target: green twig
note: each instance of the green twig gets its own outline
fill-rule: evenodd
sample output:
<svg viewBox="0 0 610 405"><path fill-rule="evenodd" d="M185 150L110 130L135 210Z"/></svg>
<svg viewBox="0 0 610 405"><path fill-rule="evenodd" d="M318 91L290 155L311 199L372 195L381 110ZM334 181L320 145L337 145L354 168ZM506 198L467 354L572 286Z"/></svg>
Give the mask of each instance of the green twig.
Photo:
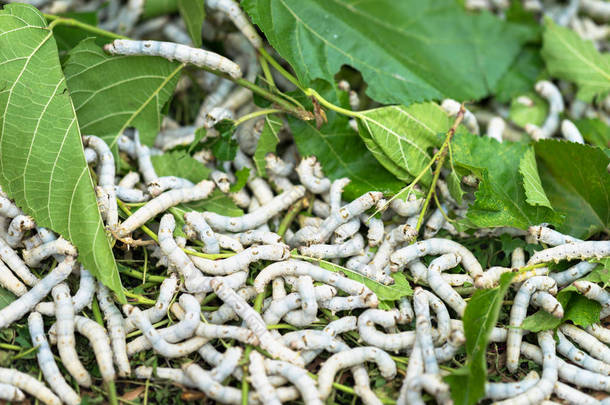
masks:
<svg viewBox="0 0 610 405"><path fill-rule="evenodd" d="M274 88L276 87L273 77L269 68L269 65L266 59L260 54L259 55L258 59L261 66L265 79L270 86Z"/></svg>
<svg viewBox="0 0 610 405"><path fill-rule="evenodd" d="M302 208L304 203L307 199L300 199L290 207L291 208L287 211L279 225L278 229L277 234L283 238L284 235L292 222Z"/></svg>
<svg viewBox="0 0 610 405"><path fill-rule="evenodd" d="M51 31L55 26L62 25L78 28L94 34L110 38L117 39L127 39L129 38L100 28L92 25L90 25L72 18L68 18L51 14L43 14L45 18L51 22L48 27Z"/></svg>
<svg viewBox="0 0 610 405"><path fill-rule="evenodd" d="M284 111L280 109L276 109L270 108L272 109L265 109L252 112L241 117L234 122L234 127L237 127L247 121L256 118L260 116L267 115L284 112Z"/></svg>
<svg viewBox="0 0 610 405"><path fill-rule="evenodd" d="M134 269L128 268L119 268L119 272L133 278L140 280L144 280L144 276L149 283L162 283L167 277L155 275L145 275L144 273Z"/></svg>
<svg viewBox="0 0 610 405"><path fill-rule="evenodd" d="M300 90L304 92L305 90L296 77L295 77L280 65L264 48L259 48L259 52L261 56L283 76Z"/></svg>

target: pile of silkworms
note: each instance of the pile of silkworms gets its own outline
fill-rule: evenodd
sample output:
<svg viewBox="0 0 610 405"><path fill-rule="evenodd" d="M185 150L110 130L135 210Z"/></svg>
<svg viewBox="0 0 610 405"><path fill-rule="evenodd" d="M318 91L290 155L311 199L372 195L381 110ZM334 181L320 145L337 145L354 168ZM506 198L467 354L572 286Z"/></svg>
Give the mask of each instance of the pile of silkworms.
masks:
<svg viewBox="0 0 610 405"><path fill-rule="evenodd" d="M246 394L248 403L277 404L294 401L317 405L344 391L367 404L421 404L425 402L452 403L450 389L443 377L465 358L464 311L473 290L497 287L501 274L529 267L514 277L508 325L493 328L490 341L503 354L509 374L485 384L485 399L506 405L562 402L583 405L609 403L610 381L610 331L600 322L584 329L565 322L557 330L532 333L520 328L526 316L540 309L562 319L565 310L555 296L559 289L572 285L584 296L601 304L600 320L610 315L610 292L583 278L597 266L589 260L610 256L610 241L582 241L541 224L526 231L512 228L478 229L474 237L491 240L501 235L539 245L530 257L522 247L513 249L508 267L483 265L460 240L473 236L457 230L448 216L463 218L478 183L472 175L462 178L467 193L461 205L451 197L443 173L436 186L442 203L425 215L421 232L416 231L424 200L418 191L394 200L373 189L348 202L342 198L350 178L328 179L315 156L299 156L288 129L282 129L278 153L266 155L266 177L258 176L253 160L263 121L251 120L240 126L235 135L240 147L233 162L220 162L205 148L192 156L211 169L210 179L195 183L177 176L157 176L151 157L193 141L195 128L203 126L213 135L216 122L256 111L250 91L202 71L196 84L189 77L180 81L177 91L197 84L209 90L192 125L182 125L167 117L153 147L142 144L137 131L129 130L118 137L119 157L138 169L120 174L111 147L98 137L83 135L84 154L97 176L98 205L107 229L124 249L114 248L120 262L157 260L148 275L162 281L146 283L146 275L134 270L123 273L125 286L138 276L156 302L133 301L120 307L116 297L78 262L78 252L67 240L39 226L5 195L0 196L0 284L18 298L0 310L0 330L26 324L43 378L12 368L0 368L0 400L21 401L29 394L45 404L79 404L89 387L99 382L146 380L201 391L211 401L238 405ZM206 0L206 7L228 17L241 32L228 34L218 25L204 31L204 36L224 42L233 59L193 47L181 23L164 16L137 24L143 1L130 1L123 8L114 0L103 11L102 26L136 38L157 36L173 42L117 40L105 47L110 54L160 56L202 66L254 81L259 72L254 48L262 41L234 0ZM607 121L607 102L599 106L584 104L550 81L540 81L534 90L550 103L549 114L542 126L528 125L523 129L535 140L560 135L571 142L585 142L572 121L559 119L568 102L572 117L595 116ZM506 106L466 110L463 124L475 135L485 126L487 135L501 142L514 139L517 129L506 123ZM172 209L206 199L217 189L246 212L233 218L218 212ZM398 273L406 275L414 292L394 302L381 302L373 286L392 286ZM87 340L97 363L95 374L83 365L76 341ZM468 7L504 10L501 1L466 1ZM232 192L237 170L250 169L245 188ZM571 1L558 16L591 32L591 26L564 15L575 12ZM72 9L77 2L59 0L47 5L52 13ZM358 94L343 80L337 87L350 93L351 108L359 108ZM449 116L457 115L461 104L448 99L441 104ZM593 14L595 0L580 1L585 12ZM570 262L566 270L551 271L551 263ZM520 96L518 102L529 106L533 100ZM540 6L539 1L525 1L527 7ZM85 6L98 8L100 1ZM244 392L244 382L253 388Z"/></svg>

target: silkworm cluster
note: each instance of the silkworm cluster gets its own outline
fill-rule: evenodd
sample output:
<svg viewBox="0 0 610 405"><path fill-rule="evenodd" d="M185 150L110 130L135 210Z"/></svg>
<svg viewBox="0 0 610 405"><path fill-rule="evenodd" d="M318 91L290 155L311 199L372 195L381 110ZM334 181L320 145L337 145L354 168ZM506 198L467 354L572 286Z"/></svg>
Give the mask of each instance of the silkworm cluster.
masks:
<svg viewBox="0 0 610 405"><path fill-rule="evenodd" d="M148 391L160 386L178 387L186 398L197 390L216 403L347 403L345 396L365 404L452 404L452 392L445 376L466 362L466 331L462 320L474 292L498 287L503 273L517 272L503 305L499 323L491 331L487 362L501 370L485 383L485 401L509 405L549 403L602 404L610 391L610 333L602 320L610 315L610 290L587 277L610 252L610 240L581 240L538 223L526 230L511 228L480 229L466 234L456 226L474 197L478 179L467 175L461 180L467 192L461 204L450 197L448 173L442 172L436 185L441 201L429 208L420 189L395 197L382 190L351 189L349 177L328 178L321 157L300 155L287 128L279 132L277 153L254 156L264 118L249 121L234 134L239 148L233 161L222 162L204 147L192 156L210 175L202 179L185 178L189 173L160 174L153 158L193 143L196 128L204 127L214 138L218 121L240 117L256 109L251 95L225 78L257 78L256 49L264 47L262 40L235 0L206 0L207 9L227 18L240 33L203 33L231 45L231 59L192 45L184 27L161 16L138 24L144 1L130 1L122 7L112 0L104 12L102 27L130 35L135 40L117 39L104 47L110 55L153 55L223 73L223 79L195 75L207 92L190 126L167 119L153 144L145 145L137 130L127 129L117 137L118 155L103 138L85 134L82 139L85 156L96 177L97 200L105 227L112 238L128 303L123 302L79 263L79 253L66 237L41 227L4 194L0 195L0 285L16 297L0 310L0 330L26 330L41 374L19 369L23 363L0 369L0 400L20 401L30 396L46 404L79 404L98 384L115 385L123 394L135 380ZM564 96L560 85L543 79L532 90L549 103L548 115L541 125L528 124L523 129L535 140L561 136L569 142L585 142L574 123L561 117L564 111L579 107L576 99ZM500 111L489 115L472 108L463 115L466 130L503 142L516 131ZM563 289L600 304L600 321L584 328L563 319L567 312L557 294ZM560 320L557 329L531 332L523 327L528 316L536 313ZM566 5L558 17L584 36L593 31ZM581 0L582 13L606 20L610 14L602 1ZM480 241L498 244L506 236L513 244L498 257L489 258L481 252ZM499 1L465 1L471 9L503 10ZM449 118L458 114L461 103L448 98L439 103ZM354 110L362 103L344 80L337 86L348 94ZM583 109L610 122L605 111L586 104ZM140 39L162 31L161 41ZM238 179L244 169L249 171L240 189ZM533 101L527 97L517 100L524 105Z"/></svg>

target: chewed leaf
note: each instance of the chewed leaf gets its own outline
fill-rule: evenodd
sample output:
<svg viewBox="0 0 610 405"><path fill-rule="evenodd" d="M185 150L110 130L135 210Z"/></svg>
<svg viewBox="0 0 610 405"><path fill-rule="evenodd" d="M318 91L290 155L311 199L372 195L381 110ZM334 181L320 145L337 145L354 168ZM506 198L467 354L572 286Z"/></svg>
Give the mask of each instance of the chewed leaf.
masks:
<svg viewBox="0 0 610 405"><path fill-rule="evenodd" d="M551 204L546 195L542 186L539 175L533 148L529 148L522 157L519 166L519 171L523 177L523 184L525 191L527 204L534 205L544 206L552 209Z"/></svg>
<svg viewBox="0 0 610 405"><path fill-rule="evenodd" d="M178 0L178 8L181 16L187 28L189 35L193 41L194 47L199 48L202 44L202 38L201 34L203 22L205 17L204 0Z"/></svg>
<svg viewBox="0 0 610 405"><path fill-rule="evenodd" d="M99 213L93 184L85 158L77 119L61 68L56 44L51 31L47 29L44 17L34 7L18 4L6 5L0 13L0 77L9 85L0 94L0 182L3 188L23 210L34 218L39 226L47 227L61 234L78 248L80 262L93 274L114 291L124 300L120 279L111 248ZM35 93L36 103L31 101Z"/></svg>

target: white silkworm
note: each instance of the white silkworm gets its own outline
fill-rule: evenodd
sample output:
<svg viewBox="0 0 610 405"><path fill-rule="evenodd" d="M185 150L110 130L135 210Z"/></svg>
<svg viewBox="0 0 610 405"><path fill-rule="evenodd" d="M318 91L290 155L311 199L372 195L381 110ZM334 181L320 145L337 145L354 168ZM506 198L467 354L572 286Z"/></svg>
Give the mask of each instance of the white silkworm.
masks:
<svg viewBox="0 0 610 405"><path fill-rule="evenodd" d="M439 255L449 253L455 253L461 257L461 264L468 273L475 281L475 285L477 280L483 273L482 267L474 255L466 248L460 244L451 240L445 239L434 238L421 241L398 250L393 253L390 258L392 269L394 271L407 264L417 259L427 255Z"/></svg>
<svg viewBox="0 0 610 405"><path fill-rule="evenodd" d="M170 303L176 290L178 279L173 273L170 277L165 279L160 286L158 298L154 306L141 312L147 316L151 323L155 323L160 321L167 315L167 311ZM137 328L128 317L125 321L125 328L126 332L130 332Z"/></svg>
<svg viewBox="0 0 610 405"><path fill-rule="evenodd" d="M610 364L610 348L609 348L594 337L583 330L573 325L565 323L559 327L560 331L567 337L568 337L576 343L583 349L587 351L590 355L606 363Z"/></svg>
<svg viewBox="0 0 610 405"><path fill-rule="evenodd" d="M151 160L151 151L149 147L140 143L139 134L137 131L134 134L133 147L138 164L138 168L143 177L144 183L148 184L156 180L158 177Z"/></svg>
<svg viewBox="0 0 610 405"><path fill-rule="evenodd" d="M210 181L204 180L194 186L195 187L172 190L166 192L153 199L140 208L117 227L116 231L117 237L125 237L157 215L165 211L169 208L182 203L200 200L207 198L214 188L214 183Z"/></svg>
<svg viewBox="0 0 610 405"><path fill-rule="evenodd" d="M478 135L480 131L478 123L476 117L467 109L465 109L463 121L467 129L473 134ZM458 113L461 107L460 103L455 100L451 99L444 99L442 102L441 107L446 111L449 116L457 116Z"/></svg>
<svg viewBox="0 0 610 405"><path fill-rule="evenodd" d="M63 401L68 404L75 405L80 403L81 399L78 395L67 383L61 374L55 361L48 342L45 336L42 316L36 312L32 312L28 318L28 324L33 346L38 346L37 357L38 363L46 381Z"/></svg>
<svg viewBox="0 0 610 405"><path fill-rule="evenodd" d="M296 186L290 190L285 191L257 209L253 212L244 215L240 217L229 217L210 212L204 212L203 215L210 226L217 231L243 232L252 229L256 228L264 224L277 214L291 206L294 202L304 196L306 190L301 186Z"/></svg>
<svg viewBox="0 0 610 405"><path fill-rule="evenodd" d="M578 390L560 382L556 382L554 386L553 393L559 398L565 401L570 404L587 405L596 405L600 404L600 401Z"/></svg>
<svg viewBox="0 0 610 405"><path fill-rule="evenodd" d="M223 120L234 120L234 113L230 110L226 108L222 107L215 107L206 114L204 121L203 127L207 129L213 128L216 124Z"/></svg>
<svg viewBox="0 0 610 405"><path fill-rule="evenodd" d="M116 198L122 201L130 203L138 203L147 201L150 197L141 190L132 188L126 188L118 186L115 186L115 190Z"/></svg>
<svg viewBox="0 0 610 405"><path fill-rule="evenodd" d="M384 350L397 352L412 347L415 341L415 332L409 331L387 334L380 331L375 328L375 323L386 328L393 327L398 323L404 323L411 320L403 316L400 311L395 309L388 311L373 309L368 309L361 314L358 319L358 329L361 339L368 344L372 346L378 347Z"/></svg>
<svg viewBox="0 0 610 405"><path fill-rule="evenodd" d="M189 63L199 67L207 68L220 71L229 75L234 78L242 78L242 73L240 67L235 63L227 58L215 53L175 43L158 41L139 41L118 39L104 46L104 50L113 55L136 55L159 56L171 60L176 60L182 63Z"/></svg>
<svg viewBox="0 0 610 405"><path fill-rule="evenodd" d="M527 124L525 127L525 131L535 140L550 138L557 130L559 126L559 114L564 111L564 105L563 98L559 89L554 84L549 81L544 80L536 83L535 90L549 102L549 113L541 128L533 124Z"/></svg>
<svg viewBox="0 0 610 405"><path fill-rule="evenodd" d="M501 117L497 116L492 118L489 122L487 129L487 137L494 139L501 143L503 140L503 133L506 127L505 121Z"/></svg>
<svg viewBox="0 0 610 405"><path fill-rule="evenodd" d="M581 0L581 10L586 13L593 17L603 20L610 20L610 5L606 4L606 2L599 0Z"/></svg>
<svg viewBox="0 0 610 405"><path fill-rule="evenodd" d="M585 328L586 331L593 336L599 340L607 344L610 344L610 329L608 329L604 327L599 324L593 324Z"/></svg>
<svg viewBox="0 0 610 405"><path fill-rule="evenodd" d="M218 10L226 14L232 20L235 25L250 42L254 48L261 48L263 45L262 41L255 29L251 24L243 11L241 10L236 2L232 0L207 0L206 5L213 9Z"/></svg>
<svg viewBox="0 0 610 405"><path fill-rule="evenodd" d="M433 336L435 343L443 343L450 335L452 329L450 316L448 311L442 300L433 293L429 291L421 289L427 295L429 307L434 311L436 319L437 327L436 336Z"/></svg>
<svg viewBox="0 0 610 405"><path fill-rule="evenodd" d="M360 215L367 210L375 205L384 195L380 192L369 192L364 194L338 210L330 213L329 217L325 219L319 228L306 227L299 230L295 235L293 239L295 243L323 243L328 239L337 227Z"/></svg>
<svg viewBox="0 0 610 405"><path fill-rule="evenodd" d="M210 399L219 403L234 404L239 404L241 401L241 391L234 388L222 385L213 379L209 372L204 370L196 364L188 364L182 367L186 375L194 385L206 395Z"/></svg>
<svg viewBox="0 0 610 405"><path fill-rule="evenodd" d="M249 363L250 379L253 386L258 394L259 398L264 399L266 404L275 405L281 405L281 401L278 397L274 387L272 386L266 373L264 359L262 355L255 351L251 351L249 358Z"/></svg>
<svg viewBox="0 0 610 405"><path fill-rule="evenodd" d="M265 156L266 168L269 173L275 176L286 177L290 176L293 172L294 166L292 163L286 162L276 155L272 153L270 153Z"/></svg>
<svg viewBox="0 0 610 405"><path fill-rule="evenodd" d="M558 342L557 347L557 351L574 363L588 370L604 375L610 375L610 365L607 364L592 357L580 350L566 338L564 334L559 330L555 333L557 333Z"/></svg>
<svg viewBox="0 0 610 405"><path fill-rule="evenodd" d="M485 387L485 397L492 400L498 400L513 397L524 392L535 385L540 378L539 374L535 371L530 371L521 381L501 383L494 383L486 382Z"/></svg>
<svg viewBox="0 0 610 405"><path fill-rule="evenodd" d="M582 242L582 240L561 233L545 226L530 226L528 229L528 234L533 237L535 243L543 243L552 246L557 246L568 243Z"/></svg>
<svg viewBox="0 0 610 405"><path fill-rule="evenodd" d="M139 183L140 179L140 175L138 172L134 171L130 171L121 179L117 185L117 186L125 188L133 188Z"/></svg>
<svg viewBox="0 0 610 405"><path fill-rule="evenodd" d="M262 260L280 261L288 259L290 255L289 248L285 245L279 243L274 245L262 245L250 247L228 258L220 260L211 260L195 256L191 256L191 261L198 269L207 274L216 275L222 275L231 274L240 271L247 270L250 264Z"/></svg>
<svg viewBox="0 0 610 405"><path fill-rule="evenodd" d="M325 301L320 302L321 307L329 310L334 313L336 312L353 310L359 308L369 308L369 304L360 296L349 296L345 297L334 297L329 299Z"/></svg>
<svg viewBox="0 0 610 405"><path fill-rule="evenodd" d="M232 319L235 319L237 316L233 310L232 307L225 303L219 307L216 311L206 314L206 318L210 323L215 324L223 324ZM248 301L256 296L257 293L253 286L247 286L239 289L236 293L240 296L246 301Z"/></svg>
<svg viewBox="0 0 610 405"><path fill-rule="evenodd" d="M589 299L594 300L600 303L602 307L600 314L600 320L610 315L610 294L605 289L594 283L588 281L582 280L578 280L573 283L573 286L582 294Z"/></svg>
<svg viewBox="0 0 610 405"><path fill-rule="evenodd" d="M289 312L302 306L302 296L298 293L292 293L287 295L283 298L273 299L270 305L263 313L263 319L266 324L276 324ZM323 307L325 302L333 297L337 292L335 288L327 285L323 285L314 287L314 293L316 302L321 301Z"/></svg>
<svg viewBox="0 0 610 405"><path fill-rule="evenodd" d="M503 405L522 405L535 404L539 403L550 396L558 379L558 369L559 365L557 359L555 349L555 342L552 331L538 332L538 339L542 352L542 363L543 367L541 379L535 385L524 392L516 396L497 403Z"/></svg>
<svg viewBox="0 0 610 405"><path fill-rule="evenodd" d="M314 167L317 162L315 155L307 158L303 158L300 163L296 168L296 171L299 177L300 182L311 192L315 194L322 194L326 192L330 189L331 183L328 178L319 178L314 175Z"/></svg>
<svg viewBox="0 0 610 405"><path fill-rule="evenodd" d="M526 315L531 296L534 292L539 290L548 292L552 294L556 294L557 288L555 281L549 277L537 276L529 279L522 284L515 297L513 305L511 309L508 333L507 338L507 368L513 373L517 370L519 362L519 352L522 335L519 329Z"/></svg>
<svg viewBox="0 0 610 405"><path fill-rule="evenodd" d="M369 247L365 247L363 254L357 255L349 258L345 264L345 267L351 270L359 272L363 269L366 264L370 263L374 256L377 252L372 251Z"/></svg>
<svg viewBox="0 0 610 405"><path fill-rule="evenodd" d="M574 123L570 120L564 119L561 124L561 132L564 138L569 141L581 144L585 143L583 138L580 132Z"/></svg>
<svg viewBox="0 0 610 405"><path fill-rule="evenodd" d="M303 364L302 358L296 353L286 347L280 342L266 329L266 325L260 314L255 311L248 303L233 290L227 287L220 278L214 278L211 283L214 291L222 301L230 305L237 315L245 321L251 331L252 330L259 340L261 348L268 351L274 357L299 365Z"/></svg>
<svg viewBox="0 0 610 405"><path fill-rule="evenodd" d="M466 302L443 278L441 272L457 266L461 260L461 256L454 253L449 253L438 257L431 262L428 268L427 275L427 280L430 287L438 296L457 312L460 317L462 316L466 307Z"/></svg>
<svg viewBox="0 0 610 405"><path fill-rule="evenodd" d="M224 193L228 193L230 190L231 182L229 177L226 173L219 170L213 170L210 175L211 178L214 182L218 188L220 190Z"/></svg>
<svg viewBox="0 0 610 405"><path fill-rule="evenodd" d="M114 361L117 367L119 376L128 376L130 373L130 366L127 354L126 343L126 335L123 317L118 309L114 304L109 290L100 282L98 282L97 296L100 308L107 324Z"/></svg>
<svg viewBox="0 0 610 405"><path fill-rule="evenodd" d="M338 244L342 243L354 235L359 231L360 227L360 218L353 218L353 219L335 229L334 234L334 243Z"/></svg>
<svg viewBox="0 0 610 405"><path fill-rule="evenodd" d="M530 258L527 264L532 265L552 261L556 263L563 260L568 260L579 259L583 260L588 259L595 258L599 259L610 255L610 241L584 241L565 244L535 252Z"/></svg>
<svg viewBox="0 0 610 405"><path fill-rule="evenodd" d="M168 190L180 189L193 187L195 185L189 180L184 178L173 176L161 176L163 177L158 177L147 184L147 188L148 192L153 198Z"/></svg>
<svg viewBox="0 0 610 405"><path fill-rule="evenodd" d="M561 305L557 299L552 295L546 292L542 291L538 291L533 293L531 297L531 301L532 305L540 308L557 318L561 319L564 315L563 309Z"/></svg>
<svg viewBox="0 0 610 405"><path fill-rule="evenodd" d="M301 304L303 311L303 315L305 322L312 323L316 320L316 316L318 311L318 308L313 281L313 280L310 276L304 275L306 276L300 276L297 280L296 286L296 290L301 297Z"/></svg>
<svg viewBox="0 0 610 405"><path fill-rule="evenodd" d="M74 258L68 255L62 262L27 292L0 310L0 330L11 324L33 309L51 290L54 286L66 279L71 272L74 265Z"/></svg>
<svg viewBox="0 0 610 405"><path fill-rule="evenodd" d="M422 356L424 363L424 369L426 373L437 374L439 371L438 363L434 354L434 346L431 334L431 322L430 318L428 296L423 289L418 287L414 290L413 301L413 305L416 318L416 339L420 347Z"/></svg>
<svg viewBox="0 0 610 405"><path fill-rule="evenodd" d="M326 218L330 215L331 209L330 210L330 205L323 201L316 199L313 201L312 208L312 213L318 217L325 219ZM332 189L332 184L331 187Z"/></svg>
<svg viewBox="0 0 610 405"><path fill-rule="evenodd" d="M83 136L83 144L93 149L98 156L97 170L98 180L98 184L102 189L108 200L104 202L107 209L106 218L107 224L111 227L117 226L118 220L118 208L116 200L115 187L115 164L112 152L106 143L100 138L91 135L87 136Z"/></svg>
<svg viewBox="0 0 610 405"><path fill-rule="evenodd" d="M88 339L94 352L100 373L104 381L112 381L115 377L115 372L113 367L112 352L110 344L110 340L106 331L103 326L92 320L81 316L75 316L75 326L77 331Z"/></svg>
<svg viewBox="0 0 610 405"><path fill-rule="evenodd" d="M424 403L421 397L420 390L410 388L410 381L415 377L424 373L423 359L421 353L420 344L414 343L413 348L410 355L409 362L407 367L406 374L397 399L397 404L400 405L413 404L420 405Z"/></svg>
<svg viewBox="0 0 610 405"><path fill-rule="evenodd" d="M333 355L324 362L318 373L318 389L320 398L325 399L330 395L334 378L336 374L339 370L361 364L368 361L372 361L376 362L379 368L381 375L387 380L393 379L396 374L396 365L390 356L384 351L372 346L360 347L340 352Z"/></svg>
<svg viewBox="0 0 610 405"><path fill-rule="evenodd" d="M144 366L139 366L135 370L135 378L146 379L152 379L156 377L161 379L165 379L170 380L190 388L197 388L196 384L187 376L183 370L179 369L170 368L162 367L156 367L156 368Z"/></svg>
<svg viewBox="0 0 610 405"><path fill-rule="evenodd" d="M14 369L4 368L0 368L0 383L7 384L18 388L33 396L46 405L61 405L62 401L49 389L45 385L44 383L29 375L18 371Z"/></svg>
<svg viewBox="0 0 610 405"><path fill-rule="evenodd" d="M0 237L0 258L27 286L33 286L40 281L38 279L34 274L32 274L28 267L12 248Z"/></svg>
<svg viewBox="0 0 610 405"><path fill-rule="evenodd" d="M233 235L231 236L237 238L242 245L247 246L255 244L270 245L275 245L281 243L281 236L273 232L268 231L256 230L251 230Z"/></svg>
<svg viewBox="0 0 610 405"><path fill-rule="evenodd" d="M557 281L557 285L561 287L569 284L574 281L579 279L592 271L597 265L596 263L592 263L585 261L583 261L561 272L548 274L552 278Z"/></svg>
<svg viewBox="0 0 610 405"><path fill-rule="evenodd" d="M324 244L316 244L300 247L299 252L303 255L311 257L323 259L336 258L344 258L353 256L362 253L364 248L364 239L361 234L356 234L353 238L343 243L334 245Z"/></svg>
<svg viewBox="0 0 610 405"><path fill-rule="evenodd" d="M33 229L37 226L34 221L30 216L22 215L18 215L11 221L8 228L6 241L10 246L14 248L18 246L23 238L24 234L29 230Z"/></svg>
<svg viewBox="0 0 610 405"><path fill-rule="evenodd" d="M27 292L27 288L11 271L1 260L0 263L0 286L8 290L17 296L22 296Z"/></svg>
<svg viewBox="0 0 610 405"><path fill-rule="evenodd" d="M284 276L298 276L307 275L311 276L314 280L329 284L351 295L361 296L370 306L375 307L378 303L377 297L369 288L362 284L338 274L306 262L294 260L289 260L269 265L258 274L254 281L254 286L259 293L264 291L266 285L272 280L277 277Z"/></svg>
<svg viewBox="0 0 610 405"><path fill-rule="evenodd" d="M303 400L306 405L322 405L323 403L318 396L318 392L314 380L308 375L306 370L289 363L289 362L265 359L265 367L269 374L279 374L296 386Z"/></svg>
<svg viewBox="0 0 610 405"><path fill-rule="evenodd" d="M424 233L424 239L429 239L435 236L441 228L442 228L446 221L445 216L442 212L446 212L446 208L443 204L434 211L426 223Z"/></svg>
<svg viewBox="0 0 610 405"><path fill-rule="evenodd" d="M210 373L213 379L219 382L223 381L232 373L237 369L239 361L240 361L243 351L242 347L229 347L222 356L222 360L210 371Z"/></svg>
<svg viewBox="0 0 610 405"><path fill-rule="evenodd" d="M372 260L366 265L357 271L367 277L372 278L384 284L393 284L394 280L386 274L384 270L390 261L390 256L394 250L399 244L413 240L416 236L415 229L406 224L393 229L386 237Z"/></svg>
<svg viewBox="0 0 610 405"><path fill-rule="evenodd" d="M0 399L7 401L15 401L19 402L25 400L25 394L18 388L10 384L0 383Z"/></svg>
<svg viewBox="0 0 610 405"><path fill-rule="evenodd" d="M16 205L16 204L9 199L5 195L0 197L0 216L9 218L13 218L19 215L23 215L23 212Z"/></svg>
<svg viewBox="0 0 610 405"><path fill-rule="evenodd" d="M384 236L384 225L383 220L375 217L368 218L367 214L362 214L360 217L360 221L368 227L367 237L368 241L368 245L372 247L380 245L382 243Z"/></svg>
<svg viewBox="0 0 610 405"><path fill-rule="evenodd" d="M52 294L55 304L55 315L57 319L56 326L57 347L63 364L79 385L87 387L91 386L91 377L79 359L76 350L76 343L74 333L74 309L68 286L64 283L60 283L52 289Z"/></svg>
<svg viewBox="0 0 610 405"><path fill-rule="evenodd" d="M69 242L62 238L58 238L58 239L45 243L31 250L26 250L22 251L23 258L26 264L31 267L39 267L42 261L53 255L59 255L76 256L77 254L76 248Z"/></svg>
<svg viewBox="0 0 610 405"><path fill-rule="evenodd" d="M465 274L442 273L441 272L441 276L444 281L451 286L462 286L465 284L469 284L474 285L474 280L469 275Z"/></svg>
<svg viewBox="0 0 610 405"><path fill-rule="evenodd" d="M417 198L412 193L406 201L400 198L396 198L390 201L390 205L391 209L399 215L405 217L412 217L420 211L423 204L424 200L423 198Z"/></svg>

